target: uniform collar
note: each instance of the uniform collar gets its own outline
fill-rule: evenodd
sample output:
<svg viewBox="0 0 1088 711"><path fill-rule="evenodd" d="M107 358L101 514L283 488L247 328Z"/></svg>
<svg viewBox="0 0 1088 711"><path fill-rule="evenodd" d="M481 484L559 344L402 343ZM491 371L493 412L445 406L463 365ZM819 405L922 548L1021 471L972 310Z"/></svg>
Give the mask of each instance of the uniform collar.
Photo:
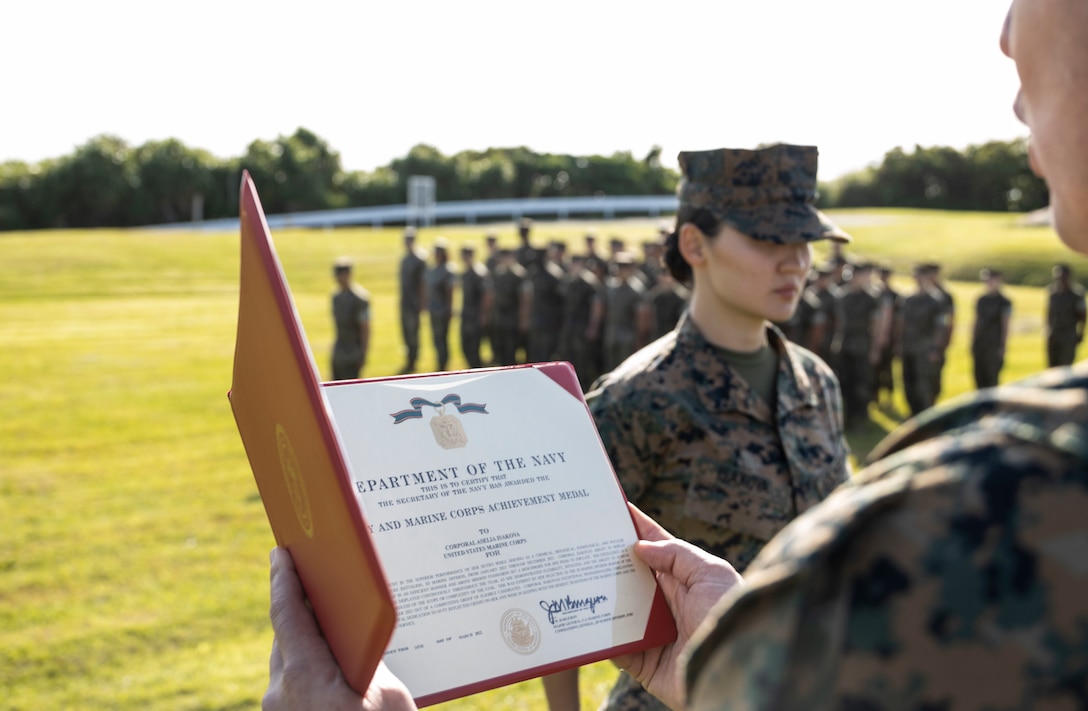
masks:
<svg viewBox="0 0 1088 711"><path fill-rule="evenodd" d="M678 344L691 353L692 382L696 384L697 395L709 412L742 412L756 419L767 422L772 421L770 405L752 391L750 387L723 359L721 349L708 341L692 320L689 312L685 311L676 327ZM776 420L786 413L819 406L818 398L809 375L787 347L787 340L780 330L772 324L767 323L768 344L778 353L778 371L776 383Z"/></svg>

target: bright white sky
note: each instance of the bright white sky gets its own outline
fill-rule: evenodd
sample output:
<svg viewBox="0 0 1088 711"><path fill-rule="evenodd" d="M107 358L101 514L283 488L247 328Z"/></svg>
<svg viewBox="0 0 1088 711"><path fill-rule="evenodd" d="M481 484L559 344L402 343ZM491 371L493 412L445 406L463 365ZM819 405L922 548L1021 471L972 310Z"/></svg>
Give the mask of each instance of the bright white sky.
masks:
<svg viewBox="0 0 1088 711"><path fill-rule="evenodd" d="M371 170L425 142L448 154L467 149L523 145L542 152L600 155L627 149L640 158L656 143L673 167L677 151L786 141L820 146L820 177L829 179L876 162L894 146L966 145L1027 135L1010 111L1017 85L1014 65L998 51L998 36L1008 3L998 0L546 0L304 0L189 0L178 2L107 0L13 0L0 6L0 160L37 161L66 154L99 132L116 134L133 145L170 136L223 158L241 155L249 142L308 128L331 143L348 170Z"/></svg>

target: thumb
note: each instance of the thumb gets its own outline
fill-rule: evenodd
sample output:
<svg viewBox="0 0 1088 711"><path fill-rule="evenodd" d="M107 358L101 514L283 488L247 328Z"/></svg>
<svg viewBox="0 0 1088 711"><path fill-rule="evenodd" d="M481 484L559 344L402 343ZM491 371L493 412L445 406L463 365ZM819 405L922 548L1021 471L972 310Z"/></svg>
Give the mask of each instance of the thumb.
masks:
<svg viewBox="0 0 1088 711"><path fill-rule="evenodd" d="M642 540L635 543L633 551L637 557L653 570L657 572L671 575L677 554L671 547L669 541L654 541Z"/></svg>

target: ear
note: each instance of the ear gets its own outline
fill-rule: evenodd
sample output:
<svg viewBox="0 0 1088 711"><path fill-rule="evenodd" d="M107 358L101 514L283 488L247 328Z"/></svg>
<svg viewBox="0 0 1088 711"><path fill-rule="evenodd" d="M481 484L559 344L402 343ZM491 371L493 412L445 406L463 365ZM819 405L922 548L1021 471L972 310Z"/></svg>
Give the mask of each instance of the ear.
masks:
<svg viewBox="0 0 1088 711"><path fill-rule="evenodd" d="M678 237L678 250L691 267L702 266L707 261L704 252L706 245L706 237L699 228L692 223L688 222L681 225Z"/></svg>

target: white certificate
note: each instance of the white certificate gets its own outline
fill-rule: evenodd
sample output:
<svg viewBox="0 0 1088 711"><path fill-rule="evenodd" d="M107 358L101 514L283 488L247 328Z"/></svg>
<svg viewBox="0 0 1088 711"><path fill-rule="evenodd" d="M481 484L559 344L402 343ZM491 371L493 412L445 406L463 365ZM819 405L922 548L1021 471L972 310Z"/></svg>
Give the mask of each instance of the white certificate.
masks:
<svg viewBox="0 0 1088 711"><path fill-rule="evenodd" d="M449 690L495 686L496 678L524 678L524 670L548 667L543 673L575 665L574 660L644 639L656 586L651 572L632 555L631 546L637 538L624 498L584 402L544 372L553 365L331 384L324 388L348 461L354 489L394 595L399 620L383 659L420 702L450 697Z"/></svg>

